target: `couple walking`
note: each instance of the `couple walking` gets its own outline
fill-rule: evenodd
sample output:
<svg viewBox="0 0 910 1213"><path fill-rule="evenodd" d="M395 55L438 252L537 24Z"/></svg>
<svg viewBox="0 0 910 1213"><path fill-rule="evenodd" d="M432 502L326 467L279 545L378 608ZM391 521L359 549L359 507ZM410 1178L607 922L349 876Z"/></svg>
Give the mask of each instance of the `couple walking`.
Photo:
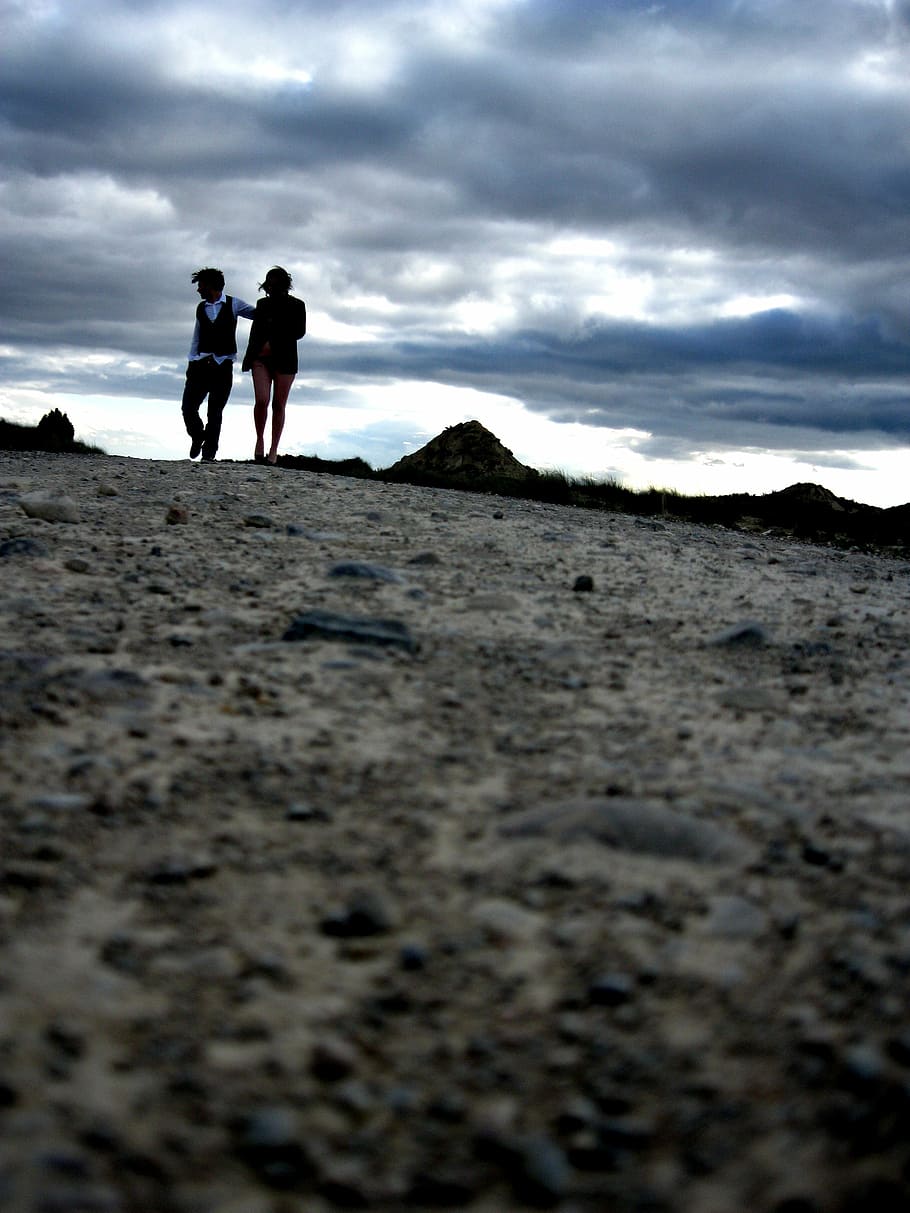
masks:
<svg viewBox="0 0 910 1213"><path fill-rule="evenodd" d="M285 417L287 399L298 368L297 341L306 333L306 310L304 302L291 295L292 278L280 265L270 269L260 287L267 295L254 306L224 293L224 274L215 268L200 269L191 277L201 298L197 308L182 403L182 415L191 440L190 459L195 459L201 453L204 462L214 461L218 447L223 411L232 389L234 360L237 354L236 327L238 316L253 320L241 369L251 372L254 390L255 462L275 465ZM265 429L271 402L272 422L268 455L265 450ZM206 424L200 418L200 406L208 398Z"/></svg>

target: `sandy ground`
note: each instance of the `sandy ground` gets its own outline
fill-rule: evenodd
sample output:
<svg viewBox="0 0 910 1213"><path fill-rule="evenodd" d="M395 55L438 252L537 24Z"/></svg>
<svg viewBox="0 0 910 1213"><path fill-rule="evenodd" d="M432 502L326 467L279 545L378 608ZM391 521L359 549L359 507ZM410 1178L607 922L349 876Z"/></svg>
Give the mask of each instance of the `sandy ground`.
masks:
<svg viewBox="0 0 910 1213"><path fill-rule="evenodd" d="M487 497L231 464L3 454L0 465L0 1207L19 1213L317 1213L338 1208L512 1210L553 1207L564 1213L889 1213L910 1208L910 940L909 565L777 539ZM71 521L42 521L41 493L69 496Z"/></svg>

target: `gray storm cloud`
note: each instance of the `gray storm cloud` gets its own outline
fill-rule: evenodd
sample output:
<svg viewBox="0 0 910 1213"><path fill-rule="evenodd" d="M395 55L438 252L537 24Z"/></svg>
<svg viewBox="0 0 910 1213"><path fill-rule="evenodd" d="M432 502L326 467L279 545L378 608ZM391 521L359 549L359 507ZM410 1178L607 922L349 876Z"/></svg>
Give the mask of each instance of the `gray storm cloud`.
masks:
<svg viewBox="0 0 910 1213"><path fill-rule="evenodd" d="M253 10L203 3L85 4L77 12L49 2L5 4L6 45L0 71L0 226L3 383L161 398L178 396L194 268L209 261L223 266L235 292L251 299L268 264L287 263L312 307L336 328L329 341L315 325L307 346L307 373L315 383L343 385L409 379L477 387L512 397L555 420L647 430L655 447L791 447L795 432L816 451L906 442L910 218L908 5L854 0L668 3L476 0L448 3L298 5L266 0ZM79 366L78 354L109 353L105 373Z"/></svg>

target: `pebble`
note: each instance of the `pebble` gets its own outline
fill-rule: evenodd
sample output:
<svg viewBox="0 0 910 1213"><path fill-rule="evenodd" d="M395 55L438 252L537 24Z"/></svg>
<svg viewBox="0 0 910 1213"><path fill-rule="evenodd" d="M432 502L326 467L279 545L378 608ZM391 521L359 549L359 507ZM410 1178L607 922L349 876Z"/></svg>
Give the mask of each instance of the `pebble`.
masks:
<svg viewBox="0 0 910 1213"><path fill-rule="evenodd" d="M321 923L321 929L324 934L339 938L352 938L367 937L385 933L392 929L393 921L389 908L381 897L373 892L363 892L354 896L344 908L328 915Z"/></svg>
<svg viewBox="0 0 910 1213"><path fill-rule="evenodd" d="M174 503L169 506L165 520L168 525L183 525L188 523L189 519L189 512L186 506L178 503Z"/></svg>
<svg viewBox="0 0 910 1213"><path fill-rule="evenodd" d="M283 1104L258 1108L237 1118L232 1126L237 1156L268 1186L280 1190L290 1190L300 1187L311 1179L315 1170L311 1157L300 1139L299 1121L294 1109Z"/></svg>
<svg viewBox="0 0 910 1213"><path fill-rule="evenodd" d="M571 1178L571 1170L564 1151L549 1136L539 1135L526 1138L515 1143L504 1155L504 1170L510 1181L516 1198L535 1208L553 1208L568 1194Z"/></svg>
<svg viewBox="0 0 910 1213"><path fill-rule="evenodd" d="M685 858L697 862L712 863L740 857L745 845L738 837L722 827L711 822L690 816L656 802L619 797L571 801L517 813L500 826L500 833L507 837L547 837L565 843L591 839L617 849L669 858Z"/></svg>
<svg viewBox="0 0 910 1213"><path fill-rule="evenodd" d="M336 1036L322 1038L314 1044L311 1055L309 1068L314 1077L325 1082L335 1082L349 1077L356 1067L357 1057L355 1049L345 1040Z"/></svg>
<svg viewBox="0 0 910 1213"><path fill-rule="evenodd" d="M163 885L184 884L196 879L206 879L214 875L218 869L217 864L208 857L187 858L168 858L153 865L147 870L144 877L149 883Z"/></svg>
<svg viewBox="0 0 910 1213"><path fill-rule="evenodd" d="M728 939L755 939L766 930L768 923L767 913L754 903L738 895L723 895L715 897L711 900L709 913L705 926L709 934Z"/></svg>
<svg viewBox="0 0 910 1213"><path fill-rule="evenodd" d="M351 578L390 583L401 583L401 577L394 571L386 567L365 562L353 561L345 561L334 564L329 570L329 578Z"/></svg>
<svg viewBox="0 0 910 1213"><path fill-rule="evenodd" d="M629 974L618 972L612 972L598 978L589 986L588 993L589 1001L594 1005L616 1007L628 1002L633 996L636 984L634 979Z"/></svg>
<svg viewBox="0 0 910 1213"><path fill-rule="evenodd" d="M79 523L82 518L77 504L68 494L47 490L38 490L25 494L19 498L19 504L27 516L49 522Z"/></svg>
<svg viewBox="0 0 910 1213"><path fill-rule="evenodd" d="M743 621L711 636L705 643L710 647L747 648L758 649L767 646L770 642L770 635L767 629L761 623L753 621Z"/></svg>
<svg viewBox="0 0 910 1213"><path fill-rule="evenodd" d="M268 530L275 526L273 519L267 515L256 513L247 515L243 519L243 524L245 527Z"/></svg>
<svg viewBox="0 0 910 1213"><path fill-rule="evenodd" d="M286 642L292 642L315 638L402 649L409 653L415 653L417 646L406 624L401 621L349 616L319 610L312 610L303 613L295 618L281 638Z"/></svg>
<svg viewBox="0 0 910 1213"><path fill-rule="evenodd" d="M573 592L592 592L594 589L594 579L589 575L579 575L575 580L573 587Z"/></svg>

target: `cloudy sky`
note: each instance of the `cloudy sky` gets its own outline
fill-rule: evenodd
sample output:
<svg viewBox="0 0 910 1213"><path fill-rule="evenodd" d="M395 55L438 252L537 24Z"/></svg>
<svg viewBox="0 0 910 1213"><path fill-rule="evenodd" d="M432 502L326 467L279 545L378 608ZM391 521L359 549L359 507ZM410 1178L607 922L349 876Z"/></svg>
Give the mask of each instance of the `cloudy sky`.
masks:
<svg viewBox="0 0 910 1213"><path fill-rule="evenodd" d="M0 242L0 417L33 422L52 404L66 409L80 436L116 454L185 458L179 403L196 298L189 276L203 264L223 267L230 292L252 301L269 266L286 265L310 314L282 449L389 464L450 424L477 417L528 464L695 491L765 491L810 478L854 499L890 505L910 500L910 3L894 0L261 0L255 5L209 0L0 0ZM243 459L252 454L251 385L238 369L220 454Z"/></svg>

